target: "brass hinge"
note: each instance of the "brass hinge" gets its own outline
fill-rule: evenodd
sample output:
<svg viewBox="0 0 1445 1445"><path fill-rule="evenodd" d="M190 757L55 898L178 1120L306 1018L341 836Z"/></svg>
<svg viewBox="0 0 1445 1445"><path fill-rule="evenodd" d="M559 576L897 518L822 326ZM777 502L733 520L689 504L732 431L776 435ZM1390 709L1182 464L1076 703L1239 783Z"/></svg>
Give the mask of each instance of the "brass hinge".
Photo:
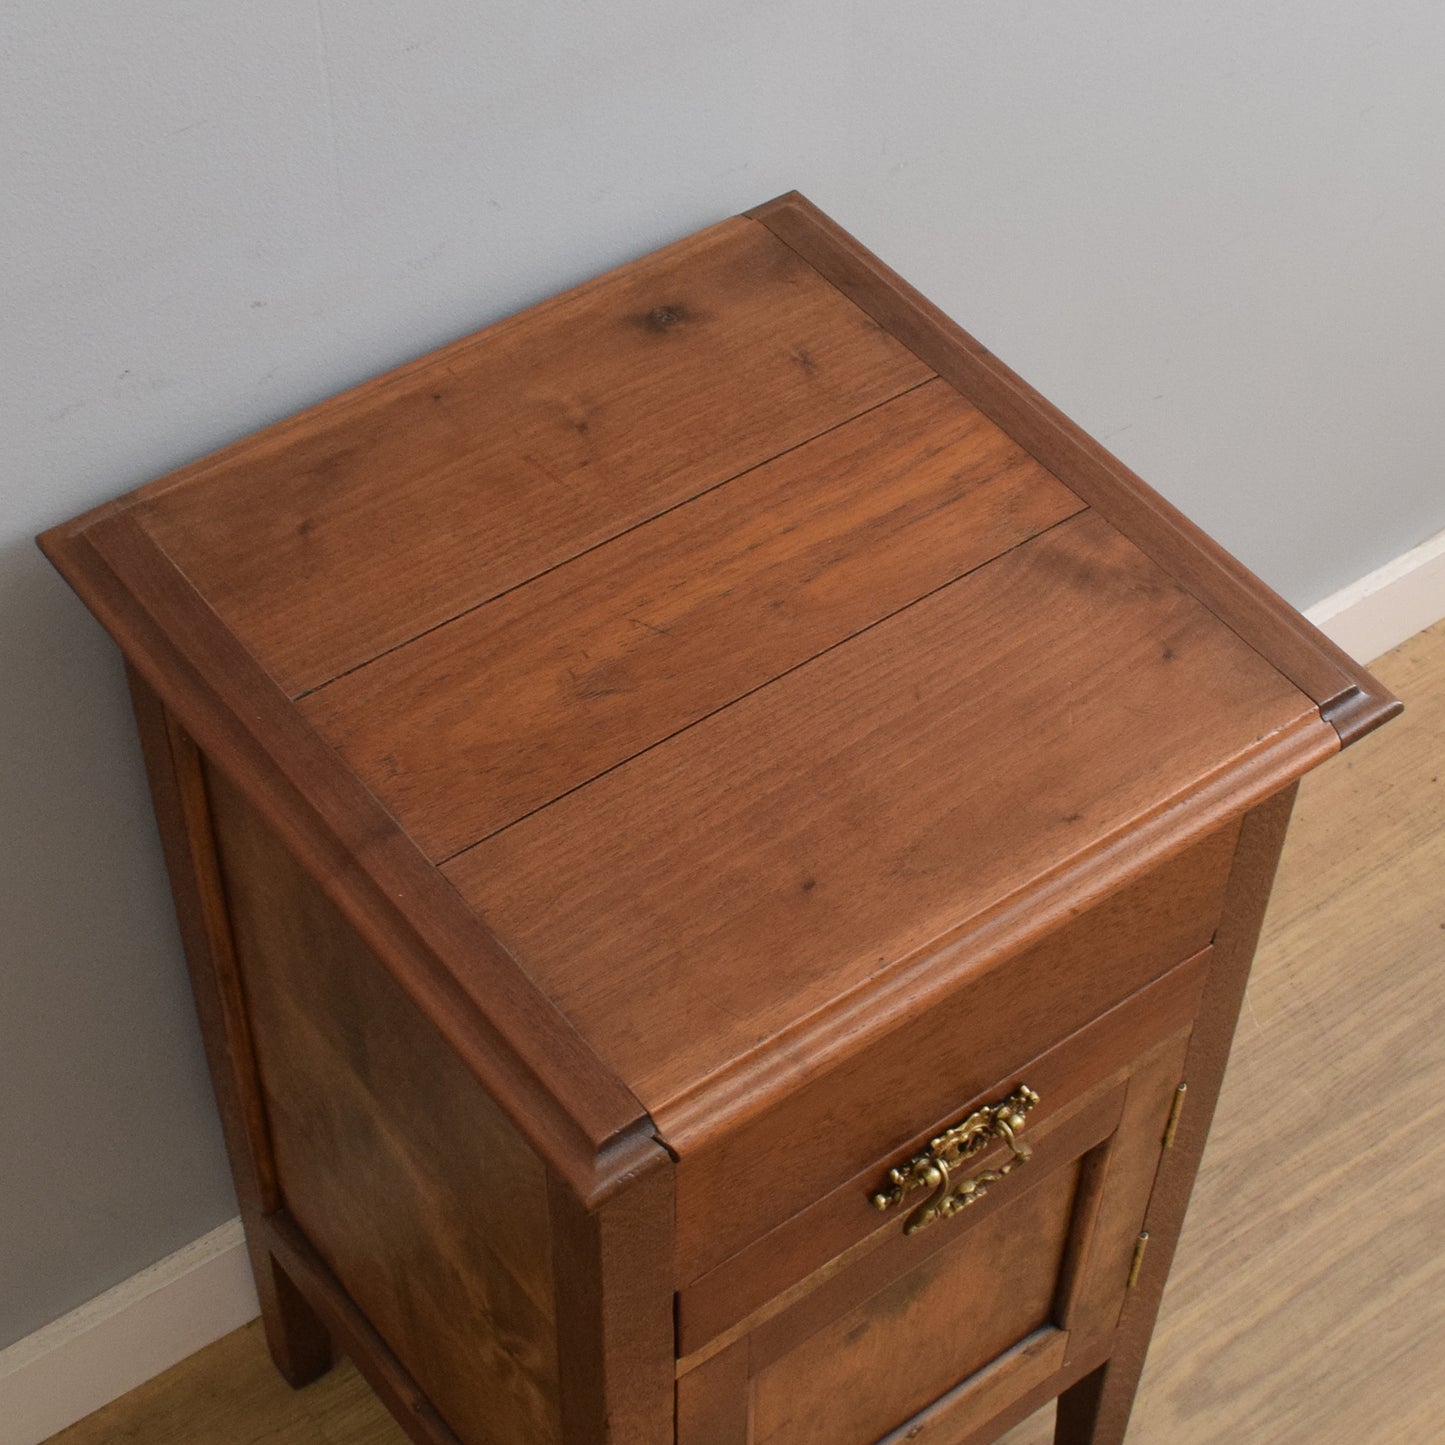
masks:
<svg viewBox="0 0 1445 1445"><path fill-rule="evenodd" d="M1173 1147L1188 1088L1187 1081L1182 1081L1176 1088L1170 1113L1163 1136L1163 1149L1167 1150Z"/></svg>
<svg viewBox="0 0 1445 1445"><path fill-rule="evenodd" d="M1148 1231L1144 1230L1138 1235L1126 1287L1130 1291L1137 1285L1150 1236Z"/></svg>

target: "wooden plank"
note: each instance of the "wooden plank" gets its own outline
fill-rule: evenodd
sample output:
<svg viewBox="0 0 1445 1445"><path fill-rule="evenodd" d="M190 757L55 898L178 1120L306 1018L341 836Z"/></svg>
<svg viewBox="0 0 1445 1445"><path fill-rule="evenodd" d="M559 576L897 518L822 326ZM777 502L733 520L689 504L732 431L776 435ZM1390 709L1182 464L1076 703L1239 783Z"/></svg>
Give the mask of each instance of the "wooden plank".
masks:
<svg viewBox="0 0 1445 1445"><path fill-rule="evenodd" d="M1347 744L1399 712L1399 703L1388 690L1116 458L800 194L793 191L749 213L787 243L987 415L1095 509L1102 513L1316 702Z"/></svg>
<svg viewBox="0 0 1445 1445"><path fill-rule="evenodd" d="M968 919L1095 855L1128 829L1130 852L1145 859L1160 845L1150 827L1206 829L1213 820L1183 805L1216 781L1226 790L1208 806L1238 808L1280 768L1299 772L1338 746L1313 704L1102 520L1089 512L1075 517L453 859L442 869L652 1112L795 1023L866 983L875 1028L881 974L923 949L935 950ZM958 759L989 759L988 766L960 776ZM1269 776L1251 776L1250 756L1264 758Z"/></svg>
<svg viewBox="0 0 1445 1445"><path fill-rule="evenodd" d="M311 693L301 705L305 715L363 777L431 857L442 860L1081 509L1079 501L947 386L937 381L917 388Z"/></svg>
<svg viewBox="0 0 1445 1445"><path fill-rule="evenodd" d="M599 1197L652 1147L650 1123L634 1097L583 1043L569 1023L502 949L354 775L316 734L129 515L122 510L76 532L60 527L41 540L51 558L121 644L129 661L208 756L261 812L373 952L388 959L398 982L531 1143L589 1199Z"/></svg>
<svg viewBox="0 0 1445 1445"><path fill-rule="evenodd" d="M558 1345L546 1168L358 937L231 784L212 771L208 779L216 837L273 1140L279 1186L295 1224L379 1337L458 1437L469 1445L561 1441Z"/></svg>
<svg viewBox="0 0 1445 1445"><path fill-rule="evenodd" d="M1054 1300L1053 1321L1061 1329L1073 1332L1077 1301L1088 1283L1092 1249L1100 1218L1105 1211L1110 1157L1117 1145L1126 1081L1117 1097L1119 1107L1110 1136L1084 1154L1081 1159L1069 1236Z"/></svg>
<svg viewBox="0 0 1445 1445"><path fill-rule="evenodd" d="M676 503L767 459L927 378L929 370L761 226L738 217L564 294L219 453L144 493L145 525L268 671L292 694L314 687Z"/></svg>

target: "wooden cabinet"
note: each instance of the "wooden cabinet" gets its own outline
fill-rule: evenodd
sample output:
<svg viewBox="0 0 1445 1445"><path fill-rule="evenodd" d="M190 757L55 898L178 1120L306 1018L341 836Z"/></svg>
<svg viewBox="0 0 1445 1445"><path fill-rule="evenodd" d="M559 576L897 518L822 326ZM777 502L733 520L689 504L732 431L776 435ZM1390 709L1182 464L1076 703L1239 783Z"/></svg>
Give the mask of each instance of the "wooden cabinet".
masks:
<svg viewBox="0 0 1445 1445"><path fill-rule="evenodd" d="M1120 1441L1210 1117L1297 778L1397 710L1391 696L1110 456L798 195L785 196L467 338L47 534L41 544L123 647L272 1350L287 1379L302 1385L345 1348L418 1442L476 1445L863 1445L875 1441L985 1442L1057 1394L1060 1445Z"/></svg>

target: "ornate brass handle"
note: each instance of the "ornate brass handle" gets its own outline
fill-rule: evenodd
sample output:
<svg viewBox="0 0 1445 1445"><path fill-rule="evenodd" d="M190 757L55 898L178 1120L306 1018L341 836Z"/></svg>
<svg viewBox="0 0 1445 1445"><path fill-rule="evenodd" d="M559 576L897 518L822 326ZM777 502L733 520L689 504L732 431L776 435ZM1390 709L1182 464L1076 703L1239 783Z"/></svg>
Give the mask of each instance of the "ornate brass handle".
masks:
<svg viewBox="0 0 1445 1445"><path fill-rule="evenodd" d="M987 1186L1001 1179L1031 1158L1031 1147L1017 1137L1025 1125L1026 1115L1039 1103L1039 1095L1024 1083L1004 1100L978 1110L931 1141L927 1147L906 1163L889 1170L886 1187L871 1196L871 1204L883 1211L900 1204L913 1189L925 1186L934 1192L909 1218L903 1231L911 1236L938 1219L947 1219L980 1200L987 1191ZM957 1183L951 1173L1000 1138L1009 1144L1013 1156L997 1168L985 1170Z"/></svg>

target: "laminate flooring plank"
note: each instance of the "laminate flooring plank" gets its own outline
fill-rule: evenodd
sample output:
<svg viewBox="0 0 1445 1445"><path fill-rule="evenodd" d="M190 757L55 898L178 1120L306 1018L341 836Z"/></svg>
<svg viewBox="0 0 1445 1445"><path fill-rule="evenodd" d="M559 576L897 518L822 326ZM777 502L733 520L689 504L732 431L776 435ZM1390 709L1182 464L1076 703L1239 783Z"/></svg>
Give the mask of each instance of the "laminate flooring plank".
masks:
<svg viewBox="0 0 1445 1445"><path fill-rule="evenodd" d="M303 1390L292 1390L271 1365L259 1320L222 1338L115 1402L53 1437L49 1445L408 1445L407 1438L348 1360Z"/></svg>

